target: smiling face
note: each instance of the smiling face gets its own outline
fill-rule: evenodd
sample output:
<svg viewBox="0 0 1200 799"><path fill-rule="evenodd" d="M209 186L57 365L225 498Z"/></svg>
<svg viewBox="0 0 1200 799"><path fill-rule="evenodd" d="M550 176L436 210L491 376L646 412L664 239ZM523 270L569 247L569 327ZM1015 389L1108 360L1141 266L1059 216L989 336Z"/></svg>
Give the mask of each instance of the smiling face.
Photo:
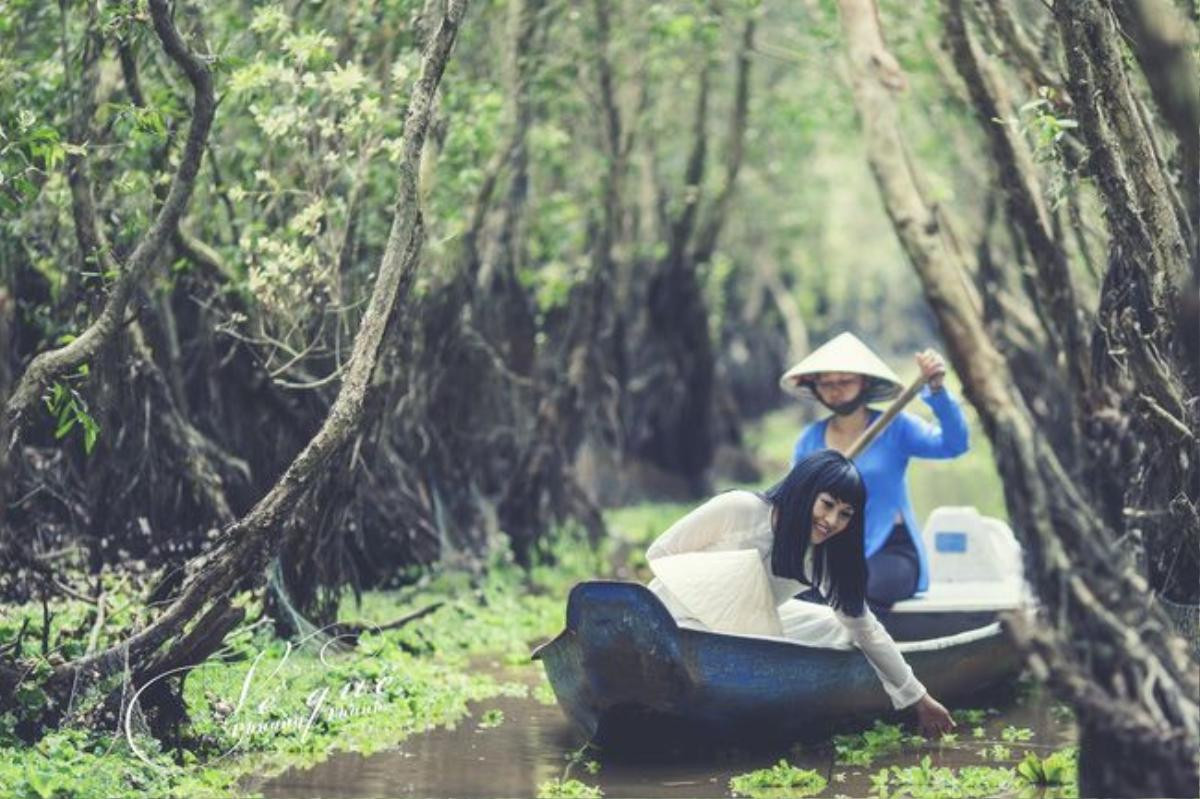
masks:
<svg viewBox="0 0 1200 799"><path fill-rule="evenodd" d="M854 509L852 505L837 499L828 492L823 491L818 493L812 509L812 520L810 540L813 545L818 545L843 532L847 527L854 513Z"/></svg>

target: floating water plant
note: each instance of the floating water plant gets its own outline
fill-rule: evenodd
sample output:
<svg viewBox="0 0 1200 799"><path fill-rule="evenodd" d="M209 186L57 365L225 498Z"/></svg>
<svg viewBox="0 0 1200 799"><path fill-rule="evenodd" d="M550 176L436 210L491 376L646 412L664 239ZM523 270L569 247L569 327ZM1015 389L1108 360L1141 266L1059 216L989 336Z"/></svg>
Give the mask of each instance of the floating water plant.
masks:
<svg viewBox="0 0 1200 799"><path fill-rule="evenodd" d="M1077 778L1077 765L1076 750L1071 747L1050 754L1043 758L1032 752L1026 754L1025 758L1016 766L1016 773L1022 780L1033 785L1044 786L1058 786L1075 787Z"/></svg>
<svg viewBox="0 0 1200 799"><path fill-rule="evenodd" d="M986 748L980 751L980 756L985 759L990 759L994 761L998 761L1011 759L1012 753L1010 748L999 743L994 743L990 748Z"/></svg>
<svg viewBox="0 0 1200 799"><path fill-rule="evenodd" d="M820 793L827 785L827 780L815 771L796 768L790 765L786 759L780 759L777 764L769 768L756 770L748 773L734 776L729 783L730 790L737 796L751 797L749 799L787 799L791 797L807 797Z"/></svg>
<svg viewBox="0 0 1200 799"><path fill-rule="evenodd" d="M596 786L591 786L574 779L563 779L555 778L539 784L537 795L538 799L598 799L603 796L602 790Z"/></svg>
<svg viewBox="0 0 1200 799"><path fill-rule="evenodd" d="M958 724L971 725L978 725L982 723L988 714L986 710L982 709L955 709L951 714L953 718Z"/></svg>
<svg viewBox="0 0 1200 799"><path fill-rule="evenodd" d="M838 764L870 766L876 757L900 751L905 738L899 725L886 724L877 720L872 728L858 734L836 735L833 740Z"/></svg>
<svg viewBox="0 0 1200 799"><path fill-rule="evenodd" d="M974 766L960 768L934 767L929 756L924 756L919 765L904 768L896 766L879 770L871 779L871 794L882 799L897 799L902 796L911 799L970 799L974 797L994 796L1011 791L1019 785L1012 769Z"/></svg>
<svg viewBox="0 0 1200 799"><path fill-rule="evenodd" d="M490 729L500 726L504 720L504 714L502 710L493 708L484 712L478 725L480 729Z"/></svg>
<svg viewBox="0 0 1200 799"><path fill-rule="evenodd" d="M1034 736L1033 730L1027 728L1020 728L1010 725L1004 728L1001 732L1001 738L1006 742L1013 743L1030 741Z"/></svg>

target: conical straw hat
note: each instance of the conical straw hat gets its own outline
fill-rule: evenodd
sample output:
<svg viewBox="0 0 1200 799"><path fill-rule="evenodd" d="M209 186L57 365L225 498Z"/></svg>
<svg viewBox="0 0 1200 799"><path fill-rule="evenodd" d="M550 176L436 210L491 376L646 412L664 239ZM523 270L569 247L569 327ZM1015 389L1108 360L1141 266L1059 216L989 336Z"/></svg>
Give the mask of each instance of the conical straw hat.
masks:
<svg viewBox="0 0 1200 799"><path fill-rule="evenodd" d="M828 372L845 372L862 374L867 377L866 396L868 403L895 398L903 389L903 385L892 369L858 338L849 332L844 332L818 348L786 372L780 379L780 386L786 392L798 397L811 397L812 382L817 374Z"/></svg>
<svg viewBox="0 0 1200 799"><path fill-rule="evenodd" d="M649 563L652 571L684 608L711 629L717 632L781 636L782 630L771 587L759 551L752 549L730 551L692 552L656 558Z"/></svg>

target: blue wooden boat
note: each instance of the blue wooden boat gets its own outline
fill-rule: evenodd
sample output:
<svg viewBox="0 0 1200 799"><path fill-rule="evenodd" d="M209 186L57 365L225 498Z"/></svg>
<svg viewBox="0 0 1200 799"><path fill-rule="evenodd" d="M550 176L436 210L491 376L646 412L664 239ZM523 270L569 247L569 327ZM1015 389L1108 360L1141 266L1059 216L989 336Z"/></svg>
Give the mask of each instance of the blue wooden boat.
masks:
<svg viewBox="0 0 1200 799"><path fill-rule="evenodd" d="M821 649L773 637L723 634L680 627L652 591L635 582L591 581L575 585L568 600L565 630L535 651L533 657L542 661L561 708L583 736L598 745L616 748L686 740L745 743L801 739L846 718L886 715L894 711L875 673L859 650ZM897 641L908 662L931 693L949 706L1013 676L1019 670L1019 656L993 620L983 626L925 640ZM981 620L978 608L956 615L943 608L929 615L939 632ZM900 613L911 634L920 637L919 615Z"/></svg>

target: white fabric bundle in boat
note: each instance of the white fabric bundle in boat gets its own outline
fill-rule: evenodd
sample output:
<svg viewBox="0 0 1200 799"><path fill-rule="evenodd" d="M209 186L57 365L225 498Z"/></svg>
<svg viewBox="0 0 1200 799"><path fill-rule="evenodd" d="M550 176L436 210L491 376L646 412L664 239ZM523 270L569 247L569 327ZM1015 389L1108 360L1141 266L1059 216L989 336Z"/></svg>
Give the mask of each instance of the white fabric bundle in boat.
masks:
<svg viewBox="0 0 1200 799"><path fill-rule="evenodd" d="M678 602L700 621L716 632L778 636L783 633L771 586L759 552L753 548L741 550L690 552L656 558L648 562L651 570Z"/></svg>

